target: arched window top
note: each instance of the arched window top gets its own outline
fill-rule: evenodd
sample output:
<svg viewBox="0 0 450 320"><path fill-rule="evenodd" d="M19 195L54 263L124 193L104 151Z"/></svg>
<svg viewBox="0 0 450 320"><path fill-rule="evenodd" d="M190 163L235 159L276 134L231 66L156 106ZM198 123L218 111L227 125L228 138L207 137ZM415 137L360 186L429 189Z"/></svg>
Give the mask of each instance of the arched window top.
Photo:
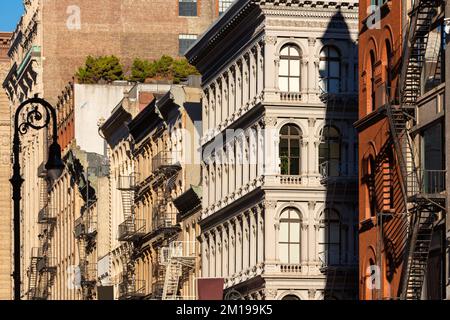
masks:
<svg viewBox="0 0 450 320"><path fill-rule="evenodd" d="M298 46L291 44L287 44L281 48L280 52L279 75L279 87L281 91L286 92L300 92L300 68L301 52Z"/></svg>
<svg viewBox="0 0 450 320"><path fill-rule="evenodd" d="M301 129L297 126L292 124L288 124L288 125L283 126L280 132L281 136L288 136L301 137L302 135Z"/></svg>
<svg viewBox="0 0 450 320"><path fill-rule="evenodd" d="M291 264L300 264L301 240L301 225L300 212L294 208L287 208L281 213L280 226L279 237L278 241L279 249L279 258L282 263Z"/></svg>
<svg viewBox="0 0 450 320"><path fill-rule="evenodd" d="M328 208L323 211L322 212L320 218L321 222L336 222L340 221L340 215L338 211L334 209L330 209Z"/></svg>
<svg viewBox="0 0 450 320"><path fill-rule="evenodd" d="M300 58L301 55L299 47L297 45L290 43L283 46L280 51L280 56L281 58L286 57L296 57Z"/></svg>
<svg viewBox="0 0 450 320"><path fill-rule="evenodd" d="M323 139L339 139L340 137L340 133L339 129L334 126L326 125L322 130L322 131L321 135Z"/></svg>
<svg viewBox="0 0 450 320"><path fill-rule="evenodd" d="M330 45L327 45L323 47L320 53L320 56L321 60L324 59L339 59L340 57L340 53L338 49L334 46Z"/></svg>
<svg viewBox="0 0 450 320"><path fill-rule="evenodd" d="M286 208L282 213L280 217L280 221L284 222L285 221L294 221L299 222L301 219L300 213L297 209L293 208Z"/></svg>

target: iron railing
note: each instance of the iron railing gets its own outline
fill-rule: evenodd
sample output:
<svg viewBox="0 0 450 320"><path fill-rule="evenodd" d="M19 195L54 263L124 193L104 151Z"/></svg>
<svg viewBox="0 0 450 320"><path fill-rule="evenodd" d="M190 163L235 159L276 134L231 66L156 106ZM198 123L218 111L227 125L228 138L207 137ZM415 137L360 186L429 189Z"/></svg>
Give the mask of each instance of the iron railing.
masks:
<svg viewBox="0 0 450 320"><path fill-rule="evenodd" d="M123 223L119 225L118 236L118 240L121 241L131 241L135 240L140 237L144 236L146 233L146 224L144 219L137 219L133 217L135 216L130 216L132 217L127 218Z"/></svg>
<svg viewBox="0 0 450 320"><path fill-rule="evenodd" d="M152 158L152 171L155 172L161 169L171 167L179 167L180 165L180 154L179 152L169 151L162 151Z"/></svg>
<svg viewBox="0 0 450 320"><path fill-rule="evenodd" d="M174 211L170 209L164 208L160 205L156 205L153 209L152 228L153 231L160 230L158 229L172 228L176 226L177 222L177 213Z"/></svg>
<svg viewBox="0 0 450 320"><path fill-rule="evenodd" d="M118 185L117 189L121 191L131 191L136 189L139 182L139 175L135 173L134 173L130 175L123 175L119 176L118 181Z"/></svg>
<svg viewBox="0 0 450 320"><path fill-rule="evenodd" d="M40 224L44 224L48 223L55 222L56 218L55 211L54 209L47 206L46 206L40 210L38 214L38 223Z"/></svg>
<svg viewBox="0 0 450 320"><path fill-rule="evenodd" d="M146 294L146 284L145 280L129 279L123 276L122 275L122 279L119 285L119 295L120 299L126 299L141 298L145 296Z"/></svg>
<svg viewBox="0 0 450 320"><path fill-rule="evenodd" d="M414 196L420 194L432 195L433 194L440 194L446 190L446 177L447 173L446 170L417 170L417 174L419 178L418 184L412 177L408 179L408 189L410 190L410 194L407 196Z"/></svg>

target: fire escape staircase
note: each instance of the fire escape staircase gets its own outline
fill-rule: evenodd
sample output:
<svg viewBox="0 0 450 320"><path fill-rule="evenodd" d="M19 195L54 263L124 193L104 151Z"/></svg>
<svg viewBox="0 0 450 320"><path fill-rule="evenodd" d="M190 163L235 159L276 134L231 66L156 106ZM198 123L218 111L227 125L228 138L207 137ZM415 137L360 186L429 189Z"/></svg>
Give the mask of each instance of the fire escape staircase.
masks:
<svg viewBox="0 0 450 320"><path fill-rule="evenodd" d="M409 129L409 123L415 120L415 112L417 100L421 94L421 84L422 70L424 66L429 34L440 1L423 0L416 1L410 15L410 27L406 37L407 41L404 46L403 63L401 73L401 106L393 106L388 102L386 110L391 130L392 139L401 176L401 187L404 200L406 213L409 218L409 223L406 249L400 287L400 298L406 300L416 300L420 299L426 274L434 222L436 211L446 210L444 206L437 200L429 196L424 189L423 176L416 165L417 156Z"/></svg>
<svg viewBox="0 0 450 320"><path fill-rule="evenodd" d="M189 250L189 243L179 242L172 242L168 248L162 248L161 265L165 266L164 282L161 300L176 300L183 299L178 295L179 291L180 283L185 275L191 270L194 270L195 266L195 253L185 254L185 252Z"/></svg>

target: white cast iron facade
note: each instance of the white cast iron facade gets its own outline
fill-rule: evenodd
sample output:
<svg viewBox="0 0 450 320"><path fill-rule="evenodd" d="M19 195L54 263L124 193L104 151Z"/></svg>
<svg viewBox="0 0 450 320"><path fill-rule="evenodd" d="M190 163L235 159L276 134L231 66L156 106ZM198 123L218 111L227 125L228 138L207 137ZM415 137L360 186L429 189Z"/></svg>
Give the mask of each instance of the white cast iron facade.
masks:
<svg viewBox="0 0 450 320"><path fill-rule="evenodd" d="M202 228L202 277L207 278L225 278L225 292L238 291L245 299L349 299L355 297L352 275L357 261L357 207L355 198L357 143L352 123L357 120L357 59L358 1L274 1L245 0L237 2L213 25L186 55L203 75L203 210L200 224Z"/></svg>

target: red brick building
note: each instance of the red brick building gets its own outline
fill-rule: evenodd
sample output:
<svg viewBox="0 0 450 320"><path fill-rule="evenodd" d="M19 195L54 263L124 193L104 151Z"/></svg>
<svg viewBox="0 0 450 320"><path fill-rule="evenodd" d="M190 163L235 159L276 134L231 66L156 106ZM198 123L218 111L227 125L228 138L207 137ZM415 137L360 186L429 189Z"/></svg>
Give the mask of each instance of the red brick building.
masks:
<svg viewBox="0 0 450 320"><path fill-rule="evenodd" d="M360 0L359 68L360 72L359 105L359 120L356 124L359 134L359 205L360 235L359 239L360 273L360 298L366 300L398 297L398 293L402 267L405 236L404 232L405 220L398 214L405 211L398 170L391 141L390 129L385 107L387 102L395 103L398 99L399 67L402 51L402 1L377 1L378 6L370 7L374 1Z"/></svg>

